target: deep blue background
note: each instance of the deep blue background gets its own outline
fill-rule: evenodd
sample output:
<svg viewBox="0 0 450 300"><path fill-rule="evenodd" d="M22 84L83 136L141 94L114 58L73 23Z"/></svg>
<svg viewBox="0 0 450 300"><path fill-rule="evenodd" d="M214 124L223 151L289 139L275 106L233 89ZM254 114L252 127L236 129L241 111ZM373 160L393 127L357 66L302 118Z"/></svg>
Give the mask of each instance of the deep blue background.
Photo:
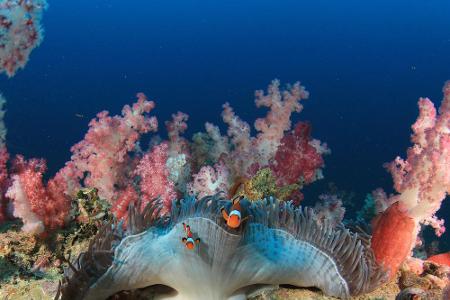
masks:
<svg viewBox="0 0 450 300"><path fill-rule="evenodd" d="M12 153L22 153L29 157L47 157L51 175L70 158L70 146L82 139L90 119L99 111L105 109L117 114L123 105L132 102L136 93L142 91L157 102L156 113L161 123L178 109L191 115L189 134L202 130L205 120L220 124L221 103L229 101L240 116L250 122L263 113L254 109L253 94L255 89L263 89L275 77L286 83L300 80L312 94L303 111L295 120L310 120L313 125L313 135L329 144L333 154L326 158L325 180L309 190L320 189L329 181L335 182L340 189L355 191L360 205L366 193L380 186L390 191L392 186L390 175L382 168L382 164L404 154L409 144L410 127L417 115L417 98L426 95L439 104L443 84L450 76L450 1L371 1L229 0L225 1L111 0L50 0L50 5L44 16L45 38L41 46L34 51L27 66L11 79L0 77L0 89L8 100L7 126L9 130L8 145ZM440 213L450 219L450 214L447 210Z"/></svg>

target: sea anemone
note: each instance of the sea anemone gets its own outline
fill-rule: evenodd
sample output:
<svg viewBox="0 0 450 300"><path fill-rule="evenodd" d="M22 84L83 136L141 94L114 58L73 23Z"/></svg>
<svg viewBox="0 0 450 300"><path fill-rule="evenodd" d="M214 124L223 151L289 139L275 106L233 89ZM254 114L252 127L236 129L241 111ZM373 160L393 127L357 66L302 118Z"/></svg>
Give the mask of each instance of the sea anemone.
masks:
<svg viewBox="0 0 450 300"><path fill-rule="evenodd" d="M191 198L174 202L170 215L163 218L159 217L157 211L161 205L148 206L141 214L132 204L129 208L129 216L126 230L122 232L121 224L109 224L99 231L86 253L80 256L67 274L57 297L64 299L103 299L122 291L162 285L171 288L170 294L158 295L162 298L169 297L180 299L245 299L249 293L262 285L276 285L285 284L302 287L317 287L328 295L347 299L351 296L371 291L386 279L386 272L376 264L366 238L341 226L334 228L326 222L318 224L312 209L294 207L292 203L271 198L251 202L242 200L244 214L251 217L237 230L228 228L220 213L221 206L229 207L231 203L218 194L198 200ZM201 243L193 250L187 249L181 241L185 233L182 223L189 224L195 238L201 238Z"/></svg>

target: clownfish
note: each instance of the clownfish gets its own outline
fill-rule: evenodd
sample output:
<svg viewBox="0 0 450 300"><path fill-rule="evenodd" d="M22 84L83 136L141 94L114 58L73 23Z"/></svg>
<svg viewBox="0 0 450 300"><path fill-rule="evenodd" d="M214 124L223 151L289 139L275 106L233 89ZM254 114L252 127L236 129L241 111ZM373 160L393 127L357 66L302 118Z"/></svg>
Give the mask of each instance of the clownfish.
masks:
<svg viewBox="0 0 450 300"><path fill-rule="evenodd" d="M184 230L186 234L186 237L184 237L183 236L182 241L185 245L187 249L192 250L195 248L195 245L200 243L200 238L198 238L194 240L193 235L190 229L190 226L183 223Z"/></svg>
<svg viewBox="0 0 450 300"><path fill-rule="evenodd" d="M241 209L240 200L244 198L245 197L241 196L233 199L231 209L229 215L226 211L224 207L221 208L221 212L223 217L226 222L228 227L235 229L239 227L242 223L244 221L250 217L248 216L242 219L242 214Z"/></svg>

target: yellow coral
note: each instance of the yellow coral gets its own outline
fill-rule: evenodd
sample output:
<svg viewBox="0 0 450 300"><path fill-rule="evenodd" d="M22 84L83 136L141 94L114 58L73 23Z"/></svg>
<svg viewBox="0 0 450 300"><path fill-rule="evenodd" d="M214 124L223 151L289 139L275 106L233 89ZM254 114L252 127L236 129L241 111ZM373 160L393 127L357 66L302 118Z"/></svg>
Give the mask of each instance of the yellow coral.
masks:
<svg viewBox="0 0 450 300"><path fill-rule="evenodd" d="M263 168L256 173L251 179L243 180L238 181L239 186L235 190L231 196L237 195L241 195L252 201L265 198L266 197L273 196L281 200L287 200L292 193L296 190L300 188L300 184L293 184L279 187L276 183L276 179L272 172L270 168Z"/></svg>

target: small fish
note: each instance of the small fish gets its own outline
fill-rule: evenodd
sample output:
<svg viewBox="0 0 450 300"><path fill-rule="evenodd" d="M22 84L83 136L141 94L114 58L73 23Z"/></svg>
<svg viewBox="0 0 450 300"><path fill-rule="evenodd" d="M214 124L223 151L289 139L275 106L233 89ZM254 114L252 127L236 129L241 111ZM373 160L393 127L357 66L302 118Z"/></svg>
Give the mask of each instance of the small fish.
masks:
<svg viewBox="0 0 450 300"><path fill-rule="evenodd" d="M193 235L190 229L190 226L183 223L184 230L186 234L186 237L184 237L183 236L182 241L185 245L187 249L192 250L195 248L195 245L200 243L200 238L198 238L194 240Z"/></svg>
<svg viewBox="0 0 450 300"><path fill-rule="evenodd" d="M84 118L84 115L83 114L75 113L75 116L79 118Z"/></svg>
<svg viewBox="0 0 450 300"><path fill-rule="evenodd" d="M228 214L223 206L221 209L222 215L224 219L227 223L227 226L234 229L238 228L245 220L249 218L249 216L246 217L242 219L242 212L240 202L240 200L244 198L243 196L238 196L240 197L235 197L232 201L232 203L231 212Z"/></svg>

